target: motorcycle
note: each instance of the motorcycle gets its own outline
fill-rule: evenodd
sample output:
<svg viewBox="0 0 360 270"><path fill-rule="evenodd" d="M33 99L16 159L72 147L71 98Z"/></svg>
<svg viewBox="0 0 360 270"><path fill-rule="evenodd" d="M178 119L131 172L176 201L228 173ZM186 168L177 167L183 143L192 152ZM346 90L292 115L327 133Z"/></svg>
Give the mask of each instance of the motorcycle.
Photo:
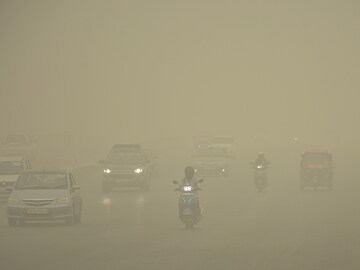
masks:
<svg viewBox="0 0 360 270"><path fill-rule="evenodd" d="M267 186L268 185L267 176L267 165L270 163L264 164L258 164L250 163L252 166L254 170L254 182L255 186L259 192L263 191Z"/></svg>
<svg viewBox="0 0 360 270"><path fill-rule="evenodd" d="M186 229L192 229L194 225L200 221L202 216L200 206L199 200L197 192L202 190L198 187L195 187L187 185L180 185L177 180L172 183L179 185L175 190L180 192L179 199L179 217L181 221L185 224ZM204 181L202 178L198 183L203 183Z"/></svg>

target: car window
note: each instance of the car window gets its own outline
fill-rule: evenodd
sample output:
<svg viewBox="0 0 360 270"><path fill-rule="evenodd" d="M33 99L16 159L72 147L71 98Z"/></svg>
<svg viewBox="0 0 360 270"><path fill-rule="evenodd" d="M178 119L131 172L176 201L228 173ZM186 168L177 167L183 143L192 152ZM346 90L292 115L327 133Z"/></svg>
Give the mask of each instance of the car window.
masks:
<svg viewBox="0 0 360 270"><path fill-rule="evenodd" d="M34 173L25 173L21 175L17 181L15 189L20 190L32 189L36 190L41 189L68 189L68 183L67 178L65 173L58 172L50 173L46 172Z"/></svg>
<svg viewBox="0 0 360 270"><path fill-rule="evenodd" d="M27 160L26 163L26 169L31 170L32 168L31 164L29 160Z"/></svg>
<svg viewBox="0 0 360 270"><path fill-rule="evenodd" d="M74 176L72 174L72 173L69 174L70 178L71 187L72 187L76 186L76 182Z"/></svg>

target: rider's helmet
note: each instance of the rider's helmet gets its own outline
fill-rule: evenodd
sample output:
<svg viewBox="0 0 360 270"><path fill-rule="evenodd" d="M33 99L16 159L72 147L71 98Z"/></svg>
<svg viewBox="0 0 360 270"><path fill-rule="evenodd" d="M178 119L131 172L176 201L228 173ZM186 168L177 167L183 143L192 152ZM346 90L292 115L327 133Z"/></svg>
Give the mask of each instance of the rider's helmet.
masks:
<svg viewBox="0 0 360 270"><path fill-rule="evenodd" d="M194 175L195 171L195 169L193 167L189 166L188 165L185 169L185 177L188 179L192 179Z"/></svg>
<svg viewBox="0 0 360 270"><path fill-rule="evenodd" d="M265 154L262 152L261 151L258 155L258 159L264 159L265 158Z"/></svg>

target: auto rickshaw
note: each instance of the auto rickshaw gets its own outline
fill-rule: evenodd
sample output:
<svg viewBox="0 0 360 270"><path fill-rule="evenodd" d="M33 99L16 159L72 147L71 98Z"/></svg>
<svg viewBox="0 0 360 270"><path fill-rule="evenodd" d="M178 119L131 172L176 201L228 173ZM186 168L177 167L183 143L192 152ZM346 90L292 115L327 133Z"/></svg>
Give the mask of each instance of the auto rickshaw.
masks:
<svg viewBox="0 0 360 270"><path fill-rule="evenodd" d="M301 163L300 182L301 189L303 190L307 187L311 187L316 190L320 187L326 187L331 191L333 187L333 178L334 164L333 160L332 155L328 150L318 149L306 149L302 155Z"/></svg>

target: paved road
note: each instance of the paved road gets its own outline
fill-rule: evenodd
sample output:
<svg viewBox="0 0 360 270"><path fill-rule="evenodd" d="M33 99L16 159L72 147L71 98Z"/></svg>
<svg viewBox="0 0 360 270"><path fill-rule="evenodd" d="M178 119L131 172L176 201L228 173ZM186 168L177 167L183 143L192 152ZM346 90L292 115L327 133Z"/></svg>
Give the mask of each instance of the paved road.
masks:
<svg viewBox="0 0 360 270"><path fill-rule="evenodd" d="M171 169L165 170L161 176L153 180L151 191L146 193L131 190L115 192L105 197L100 188L100 169L94 166L77 170L76 175L81 186L84 203L82 224L70 227L57 223L45 223L29 224L23 227L9 228L6 221L5 204L0 204L0 269L8 270L71 269L207 269L250 269L297 270L360 269L360 220L359 187L355 179L347 177L345 182L338 179L346 175L337 175L338 182L333 191L299 192L297 178L288 172L273 171L271 185L265 193L257 193L251 183L251 170L245 175L236 174L226 179L208 179L203 185L201 200L205 210L205 218L194 230L187 231L177 218L177 195L173 190L170 174ZM104 198L110 200L110 205L103 205Z"/></svg>

